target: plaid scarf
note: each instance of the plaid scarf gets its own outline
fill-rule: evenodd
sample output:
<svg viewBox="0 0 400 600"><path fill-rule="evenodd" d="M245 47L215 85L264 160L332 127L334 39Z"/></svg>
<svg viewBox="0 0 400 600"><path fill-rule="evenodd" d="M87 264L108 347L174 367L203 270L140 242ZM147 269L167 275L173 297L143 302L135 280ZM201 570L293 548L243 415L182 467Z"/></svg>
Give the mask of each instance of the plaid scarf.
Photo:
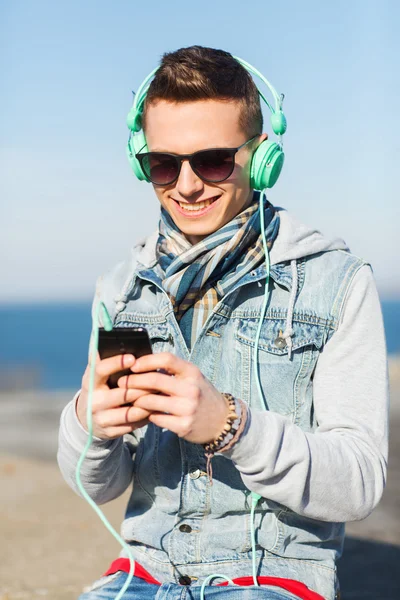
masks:
<svg viewBox="0 0 400 600"><path fill-rule="evenodd" d="M162 207L159 225L159 235L157 245L157 258L164 275L163 286L169 296L174 308L174 312L188 347L191 348L207 319L218 302L245 275L264 261L264 254L260 227L259 204L259 194L255 191L252 204L228 223L193 246L177 227L167 212ZM265 230L268 250L270 249L278 233L280 219L279 214L269 202L265 202Z"/></svg>

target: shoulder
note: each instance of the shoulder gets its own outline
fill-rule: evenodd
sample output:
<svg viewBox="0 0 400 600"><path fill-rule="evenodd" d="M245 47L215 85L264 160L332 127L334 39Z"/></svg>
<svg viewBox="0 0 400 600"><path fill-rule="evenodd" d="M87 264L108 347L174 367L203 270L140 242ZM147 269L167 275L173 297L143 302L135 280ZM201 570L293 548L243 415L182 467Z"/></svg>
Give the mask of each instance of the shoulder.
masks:
<svg viewBox="0 0 400 600"><path fill-rule="evenodd" d="M334 250L308 257L305 262L305 278L308 283L308 289L312 296L318 294L324 296L318 300L324 303L326 309L329 313L336 330L343 320L344 314L349 312L347 308L355 303L359 311L367 298L378 297L374 275L371 265L367 260L348 251L338 250Z"/></svg>
<svg viewBox="0 0 400 600"><path fill-rule="evenodd" d="M332 275L333 272L339 272L339 276L353 277L354 274L362 267L371 264L366 259L353 253L348 249L334 249L330 250L327 250L305 257L306 262L319 268L323 277L328 278Z"/></svg>
<svg viewBox="0 0 400 600"><path fill-rule="evenodd" d="M310 277L314 275L316 284L325 281L329 283L329 279L346 281L351 279L356 272L364 265L369 264L368 261L352 252L345 241L339 237L328 237L315 227L307 224L298 219L294 214L280 207L276 207L280 218L280 223L278 235L272 247L270 256L272 264L290 261L294 259L305 265Z"/></svg>

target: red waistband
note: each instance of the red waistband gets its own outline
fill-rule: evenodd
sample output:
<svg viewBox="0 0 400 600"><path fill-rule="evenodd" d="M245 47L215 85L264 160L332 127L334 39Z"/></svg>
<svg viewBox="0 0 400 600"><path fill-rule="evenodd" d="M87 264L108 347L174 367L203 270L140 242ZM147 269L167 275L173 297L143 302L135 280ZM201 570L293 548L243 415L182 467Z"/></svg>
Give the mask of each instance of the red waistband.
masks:
<svg viewBox="0 0 400 600"><path fill-rule="evenodd" d="M267 585L279 587L297 596L301 600L324 600L321 595L311 590L304 584L295 580L276 577L261 576L257 578L258 585ZM130 559L120 558L113 561L106 573L104 575L109 575L119 571L130 572ZM134 576L142 579L152 584L161 585L161 583L151 576L139 563L135 562ZM254 585L253 577L240 577L232 580L236 585L243 586L249 586ZM225 586L229 583L225 581L215 585L219 586Z"/></svg>

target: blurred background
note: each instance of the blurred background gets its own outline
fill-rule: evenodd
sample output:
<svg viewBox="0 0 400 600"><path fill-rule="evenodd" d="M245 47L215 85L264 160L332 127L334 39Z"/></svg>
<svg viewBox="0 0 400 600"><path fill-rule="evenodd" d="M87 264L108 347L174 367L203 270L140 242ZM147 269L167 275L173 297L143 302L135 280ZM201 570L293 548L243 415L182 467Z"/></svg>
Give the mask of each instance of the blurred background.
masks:
<svg viewBox="0 0 400 600"><path fill-rule="evenodd" d="M400 215L395 165L400 159L399 77L398 2L359 1L324 3L316 1L275 3L255 0L245 9L240 1L191 3L181 1L141 3L129 2L32 2L21 0L13 3L1 2L1 186L2 212L0 235L2 255L0 295L2 387L78 388L86 360L90 321L90 306L96 278L128 254L135 240L156 228L159 206L151 185L136 180L125 157L125 148L128 135L125 119L132 102L132 94L165 52L196 43L225 49L255 65L285 97L284 108L289 127L285 139L286 164L279 183L269 192L269 200L292 211L305 222L320 229L324 234L343 237L353 252L371 262L382 301L390 353L400 352L399 329L400 263L397 258ZM265 130L271 134L269 115L265 114Z"/></svg>
<svg viewBox="0 0 400 600"><path fill-rule="evenodd" d="M156 228L159 206L150 185L135 180L124 154L128 135L125 119L132 102L132 94L166 51L195 44L225 49L255 65L285 97L284 110L289 123L285 141L286 162L280 181L269 193L269 199L327 235L343 237L352 251L372 264L382 304L391 370L393 424L396 423L400 383L400 286L398 185L395 166L400 160L399 75L399 3L394 0L281 1L255 0L250 4L234 0L187 2L176 0L169 2L97 1L3 0L0 4L0 252L0 450L3 462L2 477L15 494L34 471L49 495L48 480L58 481L54 463L59 412L79 386L87 360L87 348L91 325L90 309L96 278L126 256L136 240ZM75 578L37 580L37 567L14 579L8 565L0 576L0 598L37 598L44 589L57 600L75 597L75 580L88 581L98 572L100 558L90 542L101 528L59 480L57 491L70 518L58 523L65 535L69 534L78 505L92 563ZM354 535L399 547L399 504L393 493L391 504ZM9 529L4 533L17 557L21 547L15 537L18 503L10 490L7 500ZM28 502L36 508L47 506L36 488L32 486ZM77 556L72 552L61 557L75 567ZM271 134L268 114L264 113L266 131ZM108 543L108 533L96 546ZM389 522L380 520L389 514L394 518ZM17 496L26 508L26 496ZM10 502L17 513L10 513Z"/></svg>

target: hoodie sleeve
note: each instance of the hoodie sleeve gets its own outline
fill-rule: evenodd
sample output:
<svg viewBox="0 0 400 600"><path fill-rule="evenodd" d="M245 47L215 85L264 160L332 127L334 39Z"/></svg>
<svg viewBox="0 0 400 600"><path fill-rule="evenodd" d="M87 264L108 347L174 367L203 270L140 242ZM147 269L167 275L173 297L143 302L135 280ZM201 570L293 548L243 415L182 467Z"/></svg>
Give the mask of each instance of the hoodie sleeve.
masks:
<svg viewBox="0 0 400 600"><path fill-rule="evenodd" d="M130 435L110 440L104 440L94 436L90 447L81 468L81 480L84 488L94 502L100 505L119 497L127 488L133 479L133 462L138 443L135 433ZM58 441L58 448L57 459L60 470L66 482L76 493L80 494L76 481L76 470L78 462L87 442L89 434L79 421L76 412L76 405L80 390L66 406L61 414ZM112 314L113 304L108 296L104 296L104 287L111 293L114 289L113 285L102 286L104 278L100 277L97 281L95 294L92 306L92 320L94 317L96 304L100 300L106 303L108 311ZM121 263L110 273L109 278L120 277ZM89 343L89 355L92 344L92 334Z"/></svg>
<svg viewBox="0 0 400 600"><path fill-rule="evenodd" d="M133 460L137 445L135 435L130 435L110 440L105 440L94 437L81 469L81 480L84 488L94 502L100 505L119 497L127 488L132 481L133 471ZM88 440L88 433L79 421L76 412L76 402L79 395L79 391L75 396L65 407L60 417L59 440L57 458L60 470L66 482L76 493L80 494L76 482L76 466Z"/></svg>
<svg viewBox="0 0 400 600"><path fill-rule="evenodd" d="M325 346L318 359L313 379L313 403L318 426L314 433L307 433L277 413L250 411L244 434L233 448L224 454L233 460L246 486L252 491L288 507L299 514L318 520L340 522L364 519L380 500L385 483L387 464L388 414L388 375L385 337L380 303L371 269L367 264L359 269L350 286L342 308L338 329Z"/></svg>

